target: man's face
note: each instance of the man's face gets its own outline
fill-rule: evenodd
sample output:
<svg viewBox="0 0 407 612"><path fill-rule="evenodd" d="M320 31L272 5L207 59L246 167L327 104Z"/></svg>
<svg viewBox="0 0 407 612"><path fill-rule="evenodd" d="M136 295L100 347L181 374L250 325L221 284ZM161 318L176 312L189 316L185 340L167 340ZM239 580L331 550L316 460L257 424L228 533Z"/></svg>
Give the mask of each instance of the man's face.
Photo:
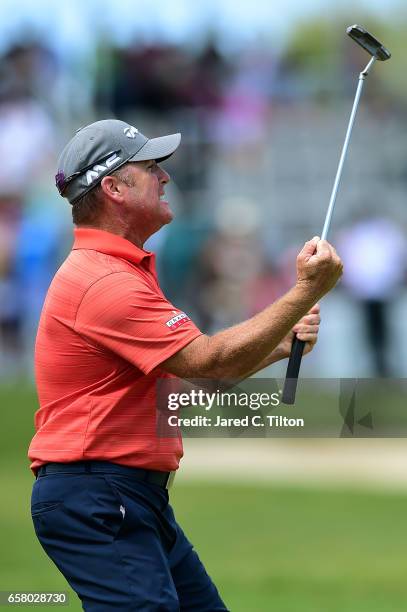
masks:
<svg viewBox="0 0 407 612"><path fill-rule="evenodd" d="M170 223L173 218L173 214L165 197L165 187L170 179L169 175L153 160L129 163L126 168L125 198L126 206L126 215L131 223L135 227L142 228L149 235L157 231L164 225Z"/></svg>

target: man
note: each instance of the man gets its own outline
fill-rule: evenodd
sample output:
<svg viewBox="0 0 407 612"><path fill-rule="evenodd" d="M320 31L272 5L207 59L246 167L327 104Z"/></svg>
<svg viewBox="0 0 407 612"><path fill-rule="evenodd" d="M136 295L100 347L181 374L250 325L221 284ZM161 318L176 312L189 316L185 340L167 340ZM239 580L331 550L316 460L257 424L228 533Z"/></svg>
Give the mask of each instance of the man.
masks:
<svg viewBox="0 0 407 612"><path fill-rule="evenodd" d="M74 248L52 281L42 312L36 344L35 365L40 407L35 417L36 433L29 448L32 469L37 476L32 495L32 512L35 529L42 546L80 597L85 610L94 612L125 611L218 611L227 609L193 549L176 522L168 500L167 485L183 454L180 437L158 437L156 433L156 382L163 377L231 379L244 378L271 363L288 356L294 331L307 343L306 352L315 344L320 320L317 301L335 285L343 268L332 246L316 238L306 243L298 257L298 279L296 285L282 298L251 319L209 337L201 333L189 318L166 300L159 287L154 266L154 255L142 249L146 239L173 219L164 191L170 176L158 165L173 153L180 143L179 134L149 140L133 127L119 120L104 120L80 129L61 153L56 181L60 193L71 203L75 232Z"/></svg>

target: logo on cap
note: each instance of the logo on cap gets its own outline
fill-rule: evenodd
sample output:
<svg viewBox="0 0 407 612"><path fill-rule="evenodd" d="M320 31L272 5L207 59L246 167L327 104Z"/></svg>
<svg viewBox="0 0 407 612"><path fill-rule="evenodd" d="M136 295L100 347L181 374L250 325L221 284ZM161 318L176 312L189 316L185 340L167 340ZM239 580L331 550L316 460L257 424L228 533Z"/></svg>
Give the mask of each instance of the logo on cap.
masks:
<svg viewBox="0 0 407 612"><path fill-rule="evenodd" d="M138 132L139 132L138 129L132 126L130 126L125 128L124 129L124 134L129 138L135 138Z"/></svg>
<svg viewBox="0 0 407 612"><path fill-rule="evenodd" d="M122 159L114 152L110 157L105 160L104 164L97 164L91 169L86 172L87 185L89 185L99 178L100 175Z"/></svg>

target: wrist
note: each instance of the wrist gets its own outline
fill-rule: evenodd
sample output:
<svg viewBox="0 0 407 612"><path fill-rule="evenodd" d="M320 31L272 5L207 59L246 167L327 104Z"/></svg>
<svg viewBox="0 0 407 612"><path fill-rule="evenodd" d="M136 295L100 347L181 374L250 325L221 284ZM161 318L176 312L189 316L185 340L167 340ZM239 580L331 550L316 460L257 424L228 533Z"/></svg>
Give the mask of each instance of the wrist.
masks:
<svg viewBox="0 0 407 612"><path fill-rule="evenodd" d="M287 358L289 357L290 353L283 349L284 348L277 347L277 348L273 350L270 356L270 360L268 365L270 365L277 362Z"/></svg>
<svg viewBox="0 0 407 612"><path fill-rule="evenodd" d="M293 288L293 289L299 297L297 299L312 306L323 296L313 283L307 280L298 280Z"/></svg>

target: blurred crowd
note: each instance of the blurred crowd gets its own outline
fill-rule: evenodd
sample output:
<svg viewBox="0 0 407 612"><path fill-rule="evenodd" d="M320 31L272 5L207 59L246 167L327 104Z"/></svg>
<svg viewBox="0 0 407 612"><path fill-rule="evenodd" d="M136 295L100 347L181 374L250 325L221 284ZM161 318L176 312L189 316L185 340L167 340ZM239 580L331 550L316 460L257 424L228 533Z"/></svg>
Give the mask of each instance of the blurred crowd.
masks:
<svg viewBox="0 0 407 612"><path fill-rule="evenodd" d="M72 234L69 205L58 197L54 184L58 153L75 129L94 120L114 116L131 122L149 136L181 130L183 146L166 164L173 179L168 190L177 219L151 239L146 247L158 253L159 273L165 293L178 307L187 310L203 331L210 333L255 314L286 291L295 282L295 257L303 242L320 231L347 119L349 100L337 112L337 85L322 84L316 67L313 80L296 64L293 53L280 58L258 44L235 56L224 54L214 37L199 48L153 43L117 47L102 39L89 64L78 73L42 41L15 42L3 53L0 63L0 377L32 376L32 350L38 318L49 282L71 246ZM402 357L388 357L402 335L407 336L402 320L394 322L393 304L402 304L397 312L401 314L406 303L406 210L407 167L400 135L391 144L398 150L396 168L392 161L392 151L382 151L379 160L370 142L397 133L398 109L387 115L370 92L360 122L369 128L360 132L347 181L354 184L343 195L336 239L345 263L345 275L337 296L355 306L350 316L356 317L361 337L348 347L348 365L355 357L355 352L372 355L364 369L350 368L347 375L403 376L407 373ZM340 341L348 321L339 319L332 343L322 343L320 357L310 361L309 373L317 377L335 342ZM356 82L361 57L347 56L341 69L352 85ZM381 187L366 179L376 162L378 170L373 174ZM344 369L326 371L331 377L344 375Z"/></svg>

